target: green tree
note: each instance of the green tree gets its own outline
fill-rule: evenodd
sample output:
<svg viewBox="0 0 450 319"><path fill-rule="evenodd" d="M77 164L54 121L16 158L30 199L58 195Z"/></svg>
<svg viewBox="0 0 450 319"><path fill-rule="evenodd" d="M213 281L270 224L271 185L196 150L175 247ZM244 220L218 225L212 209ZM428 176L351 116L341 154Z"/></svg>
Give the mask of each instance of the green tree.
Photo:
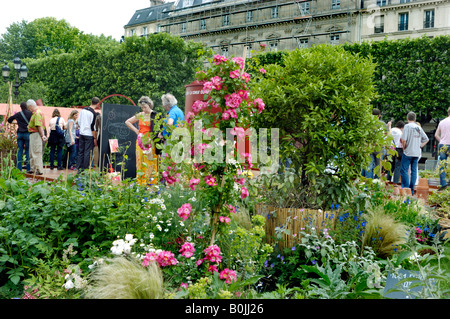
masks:
<svg viewBox="0 0 450 319"><path fill-rule="evenodd" d="M445 118L450 98L450 60L448 52L450 45L450 36L439 36L432 38L424 36L416 39L386 40L378 42L367 42L351 44L346 44L343 48L354 53L358 53L362 56L371 56L377 65L375 73L375 83L379 96L373 101L373 105L381 110L385 119L405 120L407 113L413 110L418 116L418 122L427 123L433 118Z"/></svg>
<svg viewBox="0 0 450 319"><path fill-rule="evenodd" d="M267 72L254 88L255 94L263 99L266 107L265 111L255 118L254 128L279 128L280 136L280 158L283 163L288 159L292 160L292 165L299 174L298 189L299 203L304 207L319 207L336 199L331 193L331 187L345 189L369 162L367 154L375 148L380 150L384 142L385 134L379 127L379 123L372 113L371 100L376 96L373 78L375 66L370 59L348 53L341 47L325 45L319 45L309 49L295 50L285 54L282 63L265 66Z"/></svg>
<svg viewBox="0 0 450 319"><path fill-rule="evenodd" d="M25 20L13 23L7 28L7 32L0 37L0 59L4 60L11 61L17 56L22 59L29 58L36 58L46 56L52 54L66 53L78 51L87 46L95 44L100 45L110 44L114 43L118 45L118 42L110 37L100 36L96 36L89 34L85 34L77 28L72 26L65 19L59 20L52 17L45 17L37 19L29 23Z"/></svg>
<svg viewBox="0 0 450 319"><path fill-rule="evenodd" d="M197 51L202 45L191 42L186 42L182 39L168 34L154 34L147 38L137 37L129 37L120 45L113 44L85 46L76 52L50 55L39 59L28 60L29 77L27 81L40 82L47 88L47 102L51 105L65 106L84 105L95 95L101 98L114 94L122 94L136 101L143 95L151 96L157 106L161 102L160 98L163 93L170 92L178 98L180 107L184 105L185 85L191 82L194 77L195 70L200 64ZM108 100L109 103L116 100Z"/></svg>

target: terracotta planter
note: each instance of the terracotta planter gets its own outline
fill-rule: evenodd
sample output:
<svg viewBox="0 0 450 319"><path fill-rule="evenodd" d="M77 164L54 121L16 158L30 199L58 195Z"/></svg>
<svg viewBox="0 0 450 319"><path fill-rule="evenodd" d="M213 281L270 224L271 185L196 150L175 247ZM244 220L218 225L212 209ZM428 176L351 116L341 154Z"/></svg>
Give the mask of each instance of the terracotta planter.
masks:
<svg viewBox="0 0 450 319"><path fill-rule="evenodd" d="M419 198L423 199L426 203L428 201L429 189L429 187L427 186L420 186L420 183L415 189L415 195Z"/></svg>
<svg viewBox="0 0 450 319"><path fill-rule="evenodd" d="M428 188L429 184L428 183L428 179L424 178L420 178L419 181L418 186L423 186Z"/></svg>

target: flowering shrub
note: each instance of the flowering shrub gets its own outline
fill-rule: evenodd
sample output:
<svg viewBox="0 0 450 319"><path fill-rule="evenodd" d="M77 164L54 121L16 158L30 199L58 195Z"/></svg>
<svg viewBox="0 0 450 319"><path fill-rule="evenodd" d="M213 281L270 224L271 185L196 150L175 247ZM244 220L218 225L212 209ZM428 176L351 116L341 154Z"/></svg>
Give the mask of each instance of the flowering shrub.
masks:
<svg viewBox="0 0 450 319"><path fill-rule="evenodd" d="M185 184L199 194L199 198L211 215L210 246L214 245L217 232L230 224L235 207L239 201L247 199L250 195L246 185L246 176L243 172L253 166L251 154L244 152L235 154L235 147L233 142L224 138L225 130L235 138L238 143L245 140L245 129L249 127L251 118L263 111L265 106L263 100L254 96L248 85L251 78L245 70L245 60L240 57L229 58L219 55L215 55L210 61L212 66L207 70L197 72L197 78L203 85L204 99L195 101L192 108L194 112L189 114L187 123L178 126L178 132L194 137L193 141L184 143L183 148L190 151L183 153L181 160L176 160L179 141L176 134L177 130L172 131L172 137L168 142L165 149L167 155L163 161L163 179L169 184L180 182ZM188 218L191 211L188 206L183 205L178 212L183 221ZM204 143L202 139L211 140L211 143ZM226 148L226 160L222 158Z"/></svg>

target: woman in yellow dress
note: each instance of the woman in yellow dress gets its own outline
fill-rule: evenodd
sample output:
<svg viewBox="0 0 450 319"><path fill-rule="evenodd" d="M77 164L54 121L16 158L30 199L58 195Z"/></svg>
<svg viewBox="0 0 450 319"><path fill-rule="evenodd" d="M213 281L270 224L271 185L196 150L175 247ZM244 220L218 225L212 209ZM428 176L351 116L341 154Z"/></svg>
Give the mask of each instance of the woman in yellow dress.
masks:
<svg viewBox="0 0 450 319"><path fill-rule="evenodd" d="M158 164L157 156L154 142L152 140L150 134L154 128L154 119L156 114L153 110L153 102L148 96L142 96L138 102L141 108L142 112L139 113L125 121L128 128L137 134L136 147L136 163L137 179L139 184L143 185L156 184L157 180ZM133 125L138 122L138 129Z"/></svg>

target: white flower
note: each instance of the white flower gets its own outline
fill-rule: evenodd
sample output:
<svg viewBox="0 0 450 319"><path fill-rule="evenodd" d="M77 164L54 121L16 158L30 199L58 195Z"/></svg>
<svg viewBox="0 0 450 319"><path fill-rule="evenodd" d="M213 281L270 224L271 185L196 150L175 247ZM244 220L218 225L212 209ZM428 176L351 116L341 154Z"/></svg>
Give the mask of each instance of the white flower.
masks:
<svg viewBox="0 0 450 319"><path fill-rule="evenodd" d="M152 233L150 233L150 237L149 235L150 239L153 239L154 238L154 234Z"/></svg>
<svg viewBox="0 0 450 319"><path fill-rule="evenodd" d="M133 235L131 234L126 234L125 236L125 240L129 242L133 240Z"/></svg>
<svg viewBox="0 0 450 319"><path fill-rule="evenodd" d="M166 206L163 204L161 204L161 208L162 210L166 210Z"/></svg>
<svg viewBox="0 0 450 319"><path fill-rule="evenodd" d="M72 288L74 288L74 282L73 284L72 280L68 280L63 286L64 288L68 290Z"/></svg>

